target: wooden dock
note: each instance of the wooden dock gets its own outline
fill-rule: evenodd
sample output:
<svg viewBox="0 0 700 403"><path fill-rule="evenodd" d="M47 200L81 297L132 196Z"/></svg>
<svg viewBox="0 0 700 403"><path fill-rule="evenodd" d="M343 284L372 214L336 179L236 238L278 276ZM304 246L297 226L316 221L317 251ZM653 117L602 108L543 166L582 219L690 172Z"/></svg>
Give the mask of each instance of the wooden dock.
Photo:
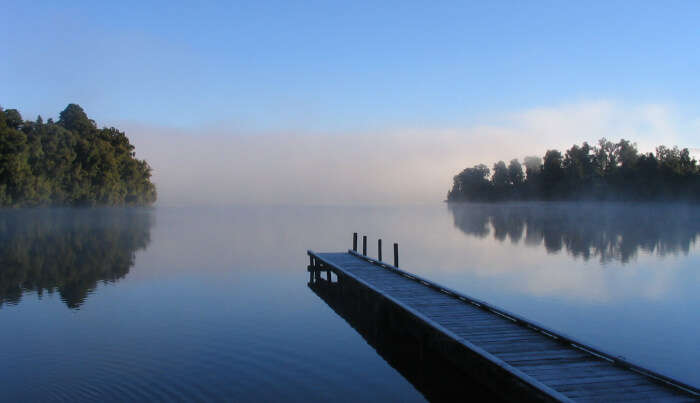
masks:
<svg viewBox="0 0 700 403"><path fill-rule="evenodd" d="M386 263L350 250L342 253L318 253L308 250L310 281L349 282L364 289L378 301L402 313L384 314L384 322L397 322L397 317L403 315L400 326L406 332L421 340L426 347L447 357L450 361L497 396L506 400L533 401L700 401L700 391L696 388L639 366L546 328L538 324L405 271ZM395 261L399 260L395 245Z"/></svg>
<svg viewBox="0 0 700 403"><path fill-rule="evenodd" d="M500 400L482 384L475 380L441 354L426 348L421 337L413 337L407 329L415 331L411 318L394 305L373 295L369 289L353 281L328 281L323 277L312 276L307 286L340 317L346 321L385 362L393 368L430 402L454 402L456 396L462 396L467 389L470 400L498 403Z"/></svg>

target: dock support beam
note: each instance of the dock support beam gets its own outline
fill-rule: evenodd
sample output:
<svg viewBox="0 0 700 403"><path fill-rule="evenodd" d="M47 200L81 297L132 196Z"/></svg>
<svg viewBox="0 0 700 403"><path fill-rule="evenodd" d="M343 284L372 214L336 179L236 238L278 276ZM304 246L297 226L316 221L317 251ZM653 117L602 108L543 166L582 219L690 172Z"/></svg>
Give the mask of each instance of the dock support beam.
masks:
<svg viewBox="0 0 700 403"><path fill-rule="evenodd" d="M382 240L380 239L378 239L378 260L381 261L382 261Z"/></svg>
<svg viewBox="0 0 700 403"><path fill-rule="evenodd" d="M357 252L357 236L358 236L356 232L354 233L353 234L353 251L356 252Z"/></svg>
<svg viewBox="0 0 700 403"><path fill-rule="evenodd" d="M394 243L393 245L394 253L394 267L399 267L399 263L398 248L398 243Z"/></svg>
<svg viewBox="0 0 700 403"><path fill-rule="evenodd" d="M363 249L362 253L365 257L367 254L367 236L363 235Z"/></svg>

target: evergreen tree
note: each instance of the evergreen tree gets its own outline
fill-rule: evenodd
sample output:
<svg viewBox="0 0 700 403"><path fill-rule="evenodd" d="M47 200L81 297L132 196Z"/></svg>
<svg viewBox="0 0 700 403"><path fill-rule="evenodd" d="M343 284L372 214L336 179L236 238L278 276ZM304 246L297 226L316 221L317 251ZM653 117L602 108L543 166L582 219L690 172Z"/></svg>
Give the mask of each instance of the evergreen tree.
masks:
<svg viewBox="0 0 700 403"><path fill-rule="evenodd" d="M465 170L454 178L453 188L448 192L448 201L475 200L511 200L515 199L536 200L569 199L656 200L679 200L700 201L700 168L687 148L658 146L655 154L649 153L640 155L635 144L622 138L617 144L602 138L594 148L585 142L580 146L574 145L563 154L557 150L548 150L543 158L530 156L524 158L525 176L517 159L512 160L507 168L503 160L493 165L493 176L483 164Z"/></svg>
<svg viewBox="0 0 700 403"><path fill-rule="evenodd" d="M58 123L49 118L45 124L40 116L34 121L24 121L16 109L0 110L0 206L81 205L148 205L156 201L156 188L150 180L152 170L146 161L136 159L133 147L124 133L114 128L98 128L78 104L70 104L61 112Z"/></svg>

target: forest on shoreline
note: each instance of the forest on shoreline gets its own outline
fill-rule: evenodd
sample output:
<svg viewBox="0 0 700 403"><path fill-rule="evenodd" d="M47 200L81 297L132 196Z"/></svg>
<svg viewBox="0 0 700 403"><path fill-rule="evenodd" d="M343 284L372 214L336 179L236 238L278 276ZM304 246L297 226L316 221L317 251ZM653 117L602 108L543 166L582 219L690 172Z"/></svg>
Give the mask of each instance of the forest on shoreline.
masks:
<svg viewBox="0 0 700 403"><path fill-rule="evenodd" d="M99 129L94 121L90 119L79 105L70 104L61 112L58 122L48 119L45 123L40 115L35 121L25 121L17 109L0 110L0 207L50 206L139 205L151 205L157 198L155 185L151 182L151 169L147 162L135 158L134 147L124 133L113 127Z"/></svg>
<svg viewBox="0 0 700 403"><path fill-rule="evenodd" d="M453 177L453 188L447 192L447 201L498 201L521 200L619 200L640 201L671 200L700 201L700 167L687 148L658 146L655 153L639 153L635 144L623 139L615 144L602 137L594 147L585 142L580 146L574 145L563 153L557 150L548 150L542 158L534 156L525 157L522 163L516 159L511 160L508 165L503 161L496 162L491 169L483 164L468 168Z"/></svg>

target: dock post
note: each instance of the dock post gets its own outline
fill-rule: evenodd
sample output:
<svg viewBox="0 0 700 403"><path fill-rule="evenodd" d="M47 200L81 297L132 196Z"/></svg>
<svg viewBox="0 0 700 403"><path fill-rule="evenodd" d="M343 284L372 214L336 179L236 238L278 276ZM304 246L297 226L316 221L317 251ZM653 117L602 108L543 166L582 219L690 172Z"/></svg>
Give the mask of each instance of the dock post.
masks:
<svg viewBox="0 0 700 403"><path fill-rule="evenodd" d="M310 263L308 267L309 275L309 282L312 283L313 283L313 276L315 265L314 260L315 260L313 256L311 255L309 255L310 261Z"/></svg>
<svg viewBox="0 0 700 403"><path fill-rule="evenodd" d="M399 263L398 248L398 243L394 243L393 248L394 246L394 267L399 267Z"/></svg>
<svg viewBox="0 0 700 403"><path fill-rule="evenodd" d="M378 260L381 261L382 261L382 240L380 239L378 239Z"/></svg>
<svg viewBox="0 0 700 403"><path fill-rule="evenodd" d="M353 251L356 252L357 252L357 232L353 233Z"/></svg>
<svg viewBox="0 0 700 403"><path fill-rule="evenodd" d="M367 236L365 235L363 235L363 249L362 253L364 257L365 256L367 255Z"/></svg>

